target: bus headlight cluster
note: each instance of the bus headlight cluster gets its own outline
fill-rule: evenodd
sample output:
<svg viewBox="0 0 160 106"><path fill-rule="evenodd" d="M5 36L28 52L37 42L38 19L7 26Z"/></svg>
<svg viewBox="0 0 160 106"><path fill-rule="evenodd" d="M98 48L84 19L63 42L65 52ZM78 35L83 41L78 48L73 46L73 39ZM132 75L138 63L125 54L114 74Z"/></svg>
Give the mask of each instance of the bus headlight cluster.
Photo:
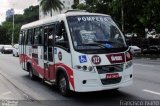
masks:
<svg viewBox="0 0 160 106"><path fill-rule="evenodd" d="M77 64L74 68L81 71L91 72L95 72L93 67L92 66L88 66L84 65L85 66L78 65Z"/></svg>
<svg viewBox="0 0 160 106"><path fill-rule="evenodd" d="M132 61L130 61L126 63L125 68L126 69L132 66L133 65Z"/></svg>

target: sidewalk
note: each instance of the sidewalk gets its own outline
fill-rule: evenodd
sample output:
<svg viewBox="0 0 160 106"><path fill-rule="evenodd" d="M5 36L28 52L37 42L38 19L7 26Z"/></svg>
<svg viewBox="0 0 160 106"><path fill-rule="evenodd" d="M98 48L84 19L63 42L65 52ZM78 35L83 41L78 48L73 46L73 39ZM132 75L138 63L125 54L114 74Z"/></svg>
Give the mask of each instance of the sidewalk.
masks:
<svg viewBox="0 0 160 106"><path fill-rule="evenodd" d="M0 100L3 100L1 101L6 100L24 100L25 99L23 94L10 83L5 77L0 74Z"/></svg>

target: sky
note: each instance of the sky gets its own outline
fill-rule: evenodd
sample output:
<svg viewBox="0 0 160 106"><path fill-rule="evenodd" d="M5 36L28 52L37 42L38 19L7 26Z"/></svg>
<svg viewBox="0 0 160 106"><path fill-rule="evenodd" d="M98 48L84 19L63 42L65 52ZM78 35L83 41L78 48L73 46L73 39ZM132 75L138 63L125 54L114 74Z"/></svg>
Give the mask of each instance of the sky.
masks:
<svg viewBox="0 0 160 106"><path fill-rule="evenodd" d="M15 12L15 14L22 14L24 9L29 7L29 6L38 4L38 1L37 3L38 0L0 0L0 23L4 21L5 21L6 15L6 11L9 9L14 8Z"/></svg>

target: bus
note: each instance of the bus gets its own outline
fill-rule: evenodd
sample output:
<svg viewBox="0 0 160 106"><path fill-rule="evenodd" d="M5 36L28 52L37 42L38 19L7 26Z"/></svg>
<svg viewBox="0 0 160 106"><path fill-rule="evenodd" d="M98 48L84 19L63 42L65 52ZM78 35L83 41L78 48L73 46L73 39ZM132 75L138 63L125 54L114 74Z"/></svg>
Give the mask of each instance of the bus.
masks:
<svg viewBox="0 0 160 106"><path fill-rule="evenodd" d="M23 70L29 72L29 76L32 80L38 77L42 79L46 82L57 85L60 91L63 96L68 96L70 93L70 91L79 92L89 92L107 90L112 89L116 89L127 86L131 85L133 81L133 75L132 54L129 49L125 41L125 39L122 33L118 27L109 15L95 13L91 13L82 11L68 11L67 13L61 14L48 18L36 21L22 26L21 28L19 40L19 56L20 64Z"/></svg>

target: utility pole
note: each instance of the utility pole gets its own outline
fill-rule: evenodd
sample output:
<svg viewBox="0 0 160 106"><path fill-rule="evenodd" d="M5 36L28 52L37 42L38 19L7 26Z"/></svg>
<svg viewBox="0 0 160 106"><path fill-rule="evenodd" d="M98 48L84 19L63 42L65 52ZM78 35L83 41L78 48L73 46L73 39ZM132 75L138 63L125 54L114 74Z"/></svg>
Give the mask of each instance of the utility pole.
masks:
<svg viewBox="0 0 160 106"><path fill-rule="evenodd" d="M121 0L121 14L122 26L121 25L122 29L123 34L124 32L124 13L123 4L123 0Z"/></svg>
<svg viewBox="0 0 160 106"><path fill-rule="evenodd" d="M11 43L13 47L14 41L14 7L12 13L13 11L13 23L12 36L12 42Z"/></svg>
<svg viewBox="0 0 160 106"><path fill-rule="evenodd" d="M13 11L13 23L12 36L12 46L14 43L14 9Z"/></svg>

